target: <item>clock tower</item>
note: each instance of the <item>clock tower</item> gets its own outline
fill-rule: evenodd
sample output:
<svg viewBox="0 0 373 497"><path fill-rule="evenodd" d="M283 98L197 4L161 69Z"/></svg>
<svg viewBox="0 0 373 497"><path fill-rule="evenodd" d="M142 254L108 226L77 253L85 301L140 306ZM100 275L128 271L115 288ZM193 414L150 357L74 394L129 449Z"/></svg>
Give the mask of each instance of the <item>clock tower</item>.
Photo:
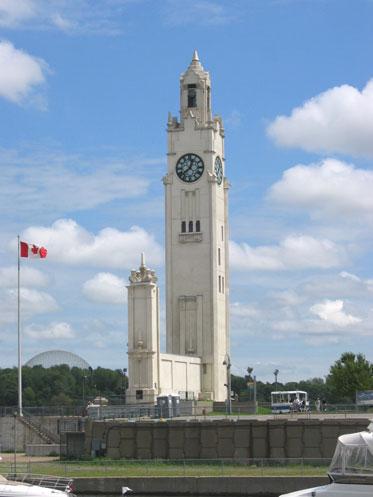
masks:
<svg viewBox="0 0 373 497"><path fill-rule="evenodd" d="M196 51L192 61L185 73L180 76L180 118L169 116L167 125L168 137L168 171L164 178L166 214L166 293L167 353L185 356L196 356L201 358L201 394L203 398L219 401L226 400L227 366L229 362L229 336L228 301L229 293L228 258L228 182L225 176L224 131L222 120L219 116L213 116L211 109L211 86L209 74L201 65Z"/></svg>

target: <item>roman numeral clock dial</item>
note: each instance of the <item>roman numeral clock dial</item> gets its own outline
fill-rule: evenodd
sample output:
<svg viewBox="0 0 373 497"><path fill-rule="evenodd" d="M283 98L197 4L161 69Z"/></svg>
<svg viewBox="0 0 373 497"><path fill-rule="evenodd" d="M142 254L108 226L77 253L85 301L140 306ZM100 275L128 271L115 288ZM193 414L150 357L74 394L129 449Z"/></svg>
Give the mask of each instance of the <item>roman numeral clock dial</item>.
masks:
<svg viewBox="0 0 373 497"><path fill-rule="evenodd" d="M181 156L176 165L176 173L179 178L183 181L189 183L197 181L202 175L204 170L204 164L202 159L198 155L190 153Z"/></svg>

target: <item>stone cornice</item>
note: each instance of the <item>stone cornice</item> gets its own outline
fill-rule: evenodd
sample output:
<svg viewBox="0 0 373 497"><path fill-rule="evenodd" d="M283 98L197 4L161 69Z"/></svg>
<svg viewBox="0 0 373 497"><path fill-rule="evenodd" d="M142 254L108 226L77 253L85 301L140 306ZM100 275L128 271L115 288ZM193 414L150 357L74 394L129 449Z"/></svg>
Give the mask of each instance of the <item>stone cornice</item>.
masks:
<svg viewBox="0 0 373 497"><path fill-rule="evenodd" d="M179 233L179 242L181 243L202 242L203 236L201 232L193 233Z"/></svg>

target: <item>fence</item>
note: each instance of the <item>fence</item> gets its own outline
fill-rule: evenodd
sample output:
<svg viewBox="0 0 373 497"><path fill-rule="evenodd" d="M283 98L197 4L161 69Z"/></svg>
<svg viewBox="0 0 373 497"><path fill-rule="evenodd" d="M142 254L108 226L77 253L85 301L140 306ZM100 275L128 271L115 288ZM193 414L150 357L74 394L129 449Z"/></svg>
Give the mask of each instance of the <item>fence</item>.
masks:
<svg viewBox="0 0 373 497"><path fill-rule="evenodd" d="M170 416L166 416L165 413L160 412L156 406L146 406L114 405L110 404L109 406L100 406L101 414L97 411L97 413L91 416L96 419L112 419L123 417L130 419L169 417L174 417L176 413L170 410ZM28 416L53 416L60 417L83 416L87 415L86 409L81 407L63 406L43 406L39 407L25 407ZM373 413L373 406L364 406L353 404L329 404L319 413L312 405L310 412L301 414L304 416L321 415L324 413L332 413L345 415L363 413ZM198 404L191 406L190 401L187 408L182 400L180 403L180 412L176 415L184 416L201 417L211 413L221 417L228 415L225 405L217 406L213 407L211 402L209 407L202 407ZM253 414L253 409L240 402L232 402L232 416L237 417ZM264 414L271 415L275 417L284 415L278 414L272 414L270 403L258 403L257 408L257 414ZM18 411L16 406L0 407L0 417L12 416ZM294 413L296 416L300 413Z"/></svg>

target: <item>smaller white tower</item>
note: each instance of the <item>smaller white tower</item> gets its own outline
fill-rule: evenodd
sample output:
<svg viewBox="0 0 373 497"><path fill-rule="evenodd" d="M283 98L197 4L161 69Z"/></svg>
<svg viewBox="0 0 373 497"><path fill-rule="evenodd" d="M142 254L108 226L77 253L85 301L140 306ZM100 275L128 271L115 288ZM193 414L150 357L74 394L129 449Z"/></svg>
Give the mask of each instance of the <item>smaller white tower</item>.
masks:
<svg viewBox="0 0 373 497"><path fill-rule="evenodd" d="M154 403L159 391L159 290L156 284L157 278L154 271L146 267L143 253L139 270L132 270L129 279L130 283L127 287L128 291L128 369L129 383L127 393L127 403Z"/></svg>

